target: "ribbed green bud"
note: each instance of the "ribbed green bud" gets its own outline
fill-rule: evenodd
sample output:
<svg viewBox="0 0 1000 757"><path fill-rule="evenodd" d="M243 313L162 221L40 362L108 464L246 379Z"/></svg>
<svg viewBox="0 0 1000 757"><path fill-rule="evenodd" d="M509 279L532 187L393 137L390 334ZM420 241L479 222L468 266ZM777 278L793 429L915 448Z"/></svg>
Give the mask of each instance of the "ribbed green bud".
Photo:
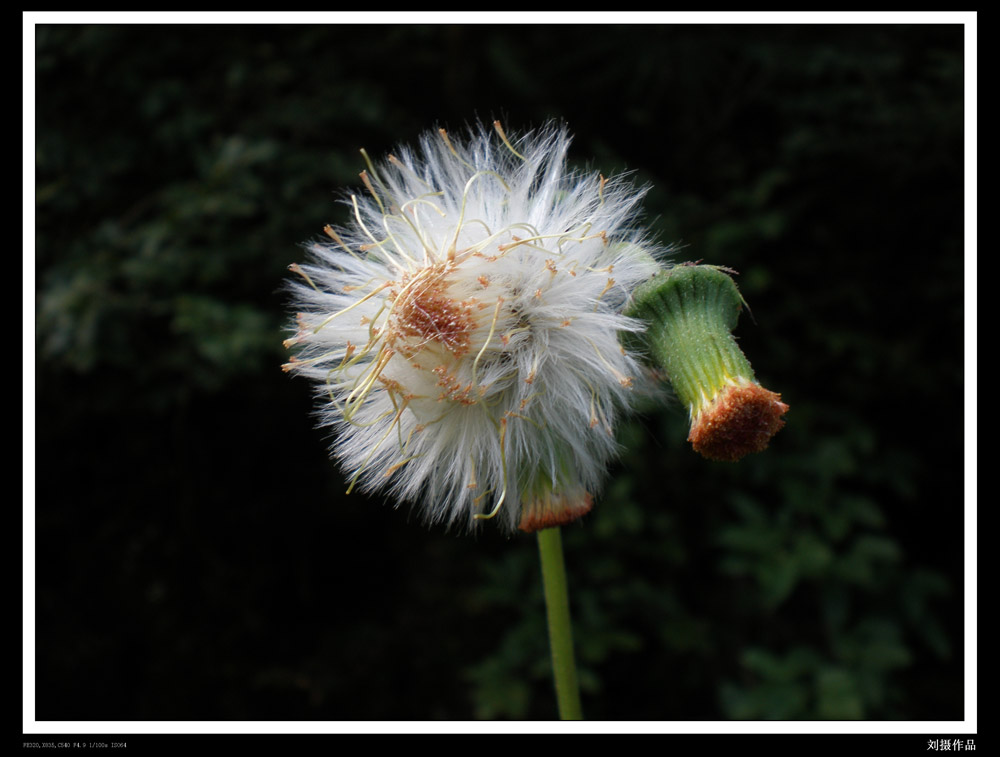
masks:
<svg viewBox="0 0 1000 757"><path fill-rule="evenodd" d="M737 323L743 300L732 278L721 267L683 264L658 273L636 290L627 314L647 321L646 341L651 360L664 371L678 397L688 408L692 423L689 439L697 451L711 459L736 461L748 453L763 450L771 438L785 424L781 417L788 409L777 394L764 389L755 381L753 370L731 334Z"/></svg>

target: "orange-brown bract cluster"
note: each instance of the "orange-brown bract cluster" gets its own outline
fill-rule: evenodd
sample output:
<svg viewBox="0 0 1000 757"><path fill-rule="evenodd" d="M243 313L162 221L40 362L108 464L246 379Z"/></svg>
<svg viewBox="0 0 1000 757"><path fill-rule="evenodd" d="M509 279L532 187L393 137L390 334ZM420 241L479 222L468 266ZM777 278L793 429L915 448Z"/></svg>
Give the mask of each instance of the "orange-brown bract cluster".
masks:
<svg viewBox="0 0 1000 757"><path fill-rule="evenodd" d="M567 493L548 493L538 497L532 501L524 504L519 529L528 533L550 528L566 525L587 514L593 508L593 497L586 491L581 489L577 492Z"/></svg>
<svg viewBox="0 0 1000 757"><path fill-rule="evenodd" d="M788 409L788 405L780 401L780 395L752 382L743 382L723 388L715 398L701 409L692 426L688 439L695 450L708 459L735 462L748 454L765 450L770 440L785 424L782 417Z"/></svg>

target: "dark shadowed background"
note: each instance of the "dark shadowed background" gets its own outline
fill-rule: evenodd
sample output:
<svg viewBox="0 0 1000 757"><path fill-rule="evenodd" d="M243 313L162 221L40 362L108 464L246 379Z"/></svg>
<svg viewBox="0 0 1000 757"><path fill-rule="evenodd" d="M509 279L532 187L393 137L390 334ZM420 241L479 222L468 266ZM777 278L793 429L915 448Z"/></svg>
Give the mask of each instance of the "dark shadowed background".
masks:
<svg viewBox="0 0 1000 757"><path fill-rule="evenodd" d="M762 383L789 403L788 424L767 451L734 465L703 461L685 444L687 418L680 408L648 407L619 429L624 452L592 514L564 531L585 715L592 720L785 719L959 720L963 718L963 29L960 25L786 26L342 26L156 25L36 26L36 718L40 720L384 720L547 719L555 716L535 542L484 528L476 538L428 530L390 503L352 493L312 425L310 387L282 373L287 265L303 258L301 245L347 217L336 192L359 185L360 147L378 157L436 125L459 133L471 120L500 118L510 133L559 118L576 134L571 159L605 174L628 170L653 187L644 207L660 242L681 245L676 258L733 266L750 309L736 332Z"/></svg>

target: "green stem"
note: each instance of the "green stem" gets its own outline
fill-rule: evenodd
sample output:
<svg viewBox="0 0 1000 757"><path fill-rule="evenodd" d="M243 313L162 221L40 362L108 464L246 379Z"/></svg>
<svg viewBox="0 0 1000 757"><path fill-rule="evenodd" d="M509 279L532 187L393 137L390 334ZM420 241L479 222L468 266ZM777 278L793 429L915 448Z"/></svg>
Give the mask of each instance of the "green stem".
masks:
<svg viewBox="0 0 1000 757"><path fill-rule="evenodd" d="M567 584L561 541L560 529L555 527L541 530L537 532L547 613L552 661L559 713L562 720L583 720L574 656Z"/></svg>

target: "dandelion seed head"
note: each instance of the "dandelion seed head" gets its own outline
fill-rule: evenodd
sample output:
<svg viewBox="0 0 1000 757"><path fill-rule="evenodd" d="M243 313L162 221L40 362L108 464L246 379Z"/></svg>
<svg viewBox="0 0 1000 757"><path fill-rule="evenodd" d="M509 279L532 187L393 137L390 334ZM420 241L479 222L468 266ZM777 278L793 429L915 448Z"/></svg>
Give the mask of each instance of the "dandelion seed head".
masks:
<svg viewBox="0 0 1000 757"><path fill-rule="evenodd" d="M424 135L417 151L404 148L376 167L369 159L361 178L366 192L349 197L352 222L347 228L326 228L328 239L309 246L309 262L291 267L297 277L290 285L296 317L287 345L295 353L284 369L315 381L320 424L333 430L332 452L348 475L349 485L415 504L426 522L466 529L492 518L506 530L535 530L569 522L588 511L615 452L614 425L631 400L633 382L642 372L636 357L621 347L620 336L643 327L621 313L634 287L657 271L656 251L635 221L644 191L623 177L582 174L567 169L568 131L553 125L512 140L500 129L475 128L461 141L441 130Z"/></svg>

